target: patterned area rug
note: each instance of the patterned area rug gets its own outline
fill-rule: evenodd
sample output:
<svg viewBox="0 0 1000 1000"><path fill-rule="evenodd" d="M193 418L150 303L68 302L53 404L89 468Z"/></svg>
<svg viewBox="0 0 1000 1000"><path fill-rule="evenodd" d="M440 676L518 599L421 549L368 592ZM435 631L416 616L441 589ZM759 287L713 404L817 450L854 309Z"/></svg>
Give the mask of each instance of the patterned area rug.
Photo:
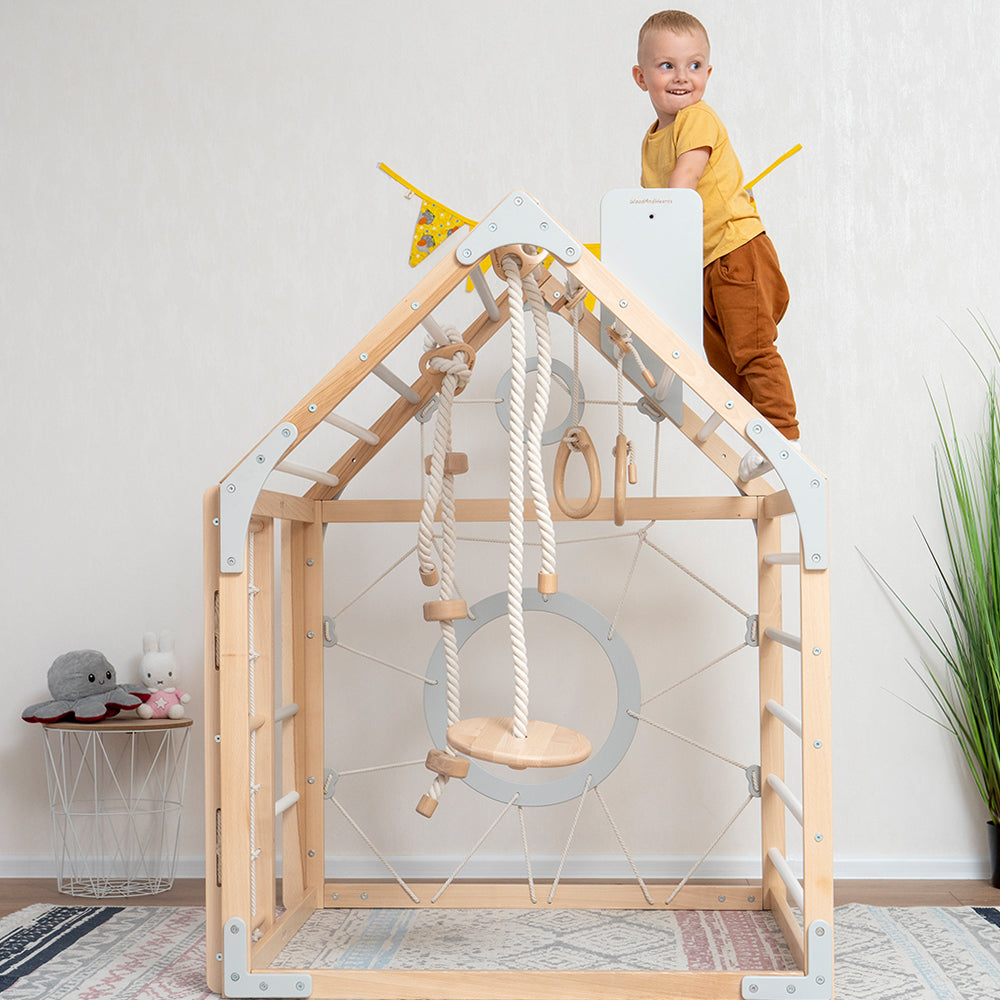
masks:
<svg viewBox="0 0 1000 1000"><path fill-rule="evenodd" d="M554 969L569 968L786 968L791 961L769 916L752 913L659 913L568 911L325 911L316 913L275 964L289 967L404 968L437 967ZM36 905L0 920L0 992L5 1000L104 1000L205 1000L211 996L204 983L204 910L197 908ZM855 904L838 908L835 916L837 1000L1000 1000L1000 911L996 908L879 908Z"/></svg>

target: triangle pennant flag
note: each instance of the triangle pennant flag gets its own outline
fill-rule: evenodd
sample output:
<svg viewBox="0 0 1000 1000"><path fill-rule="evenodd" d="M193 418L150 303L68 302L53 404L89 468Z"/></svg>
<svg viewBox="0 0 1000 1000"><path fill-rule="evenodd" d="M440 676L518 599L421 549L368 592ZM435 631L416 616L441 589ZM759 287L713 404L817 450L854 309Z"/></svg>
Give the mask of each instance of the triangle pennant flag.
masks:
<svg viewBox="0 0 1000 1000"><path fill-rule="evenodd" d="M420 210L414 232L409 260L410 267L414 267L429 255L436 247L469 221L464 217L435 201L425 198L421 202Z"/></svg>

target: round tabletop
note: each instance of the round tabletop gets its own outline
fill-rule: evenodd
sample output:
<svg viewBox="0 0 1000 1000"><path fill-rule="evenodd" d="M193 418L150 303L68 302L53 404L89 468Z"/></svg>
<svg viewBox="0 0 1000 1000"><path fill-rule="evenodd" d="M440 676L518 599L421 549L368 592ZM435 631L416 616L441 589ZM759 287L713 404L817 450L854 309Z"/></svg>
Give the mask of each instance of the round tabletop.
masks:
<svg viewBox="0 0 1000 1000"><path fill-rule="evenodd" d="M136 717L126 717L117 716L88 723L73 721L64 721L42 724L45 729L79 731L124 732L159 731L184 728L192 725L194 720L185 716L178 719L160 718L144 719Z"/></svg>

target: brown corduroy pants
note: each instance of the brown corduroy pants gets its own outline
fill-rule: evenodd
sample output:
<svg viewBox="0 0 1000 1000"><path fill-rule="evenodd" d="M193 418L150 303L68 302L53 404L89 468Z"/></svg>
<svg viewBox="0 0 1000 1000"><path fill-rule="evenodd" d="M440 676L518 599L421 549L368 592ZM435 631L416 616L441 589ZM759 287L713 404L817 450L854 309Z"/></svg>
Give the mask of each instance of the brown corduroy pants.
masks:
<svg viewBox="0 0 1000 1000"><path fill-rule="evenodd" d="M766 234L760 234L742 246L704 267L704 347L708 361L723 378L789 439L796 440L799 436L795 402L787 369L776 347L777 327L788 306L789 296L774 247Z"/></svg>

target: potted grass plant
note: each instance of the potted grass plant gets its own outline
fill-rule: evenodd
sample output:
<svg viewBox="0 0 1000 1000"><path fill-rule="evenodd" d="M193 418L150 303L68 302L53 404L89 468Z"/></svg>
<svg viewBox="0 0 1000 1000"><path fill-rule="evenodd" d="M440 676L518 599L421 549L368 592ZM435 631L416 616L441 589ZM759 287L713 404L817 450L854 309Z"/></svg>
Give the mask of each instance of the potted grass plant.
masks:
<svg viewBox="0 0 1000 1000"><path fill-rule="evenodd" d="M963 439L958 432L950 401L945 393L943 406L933 402L940 436L935 455L940 507L944 523L946 550L940 557L928 543L935 566L939 595L947 620L944 628L924 624L901 602L933 647L933 656L924 659L917 671L935 703L945 726L956 738L987 811L993 886L1000 888L1000 663L1000 394L996 367L985 368L973 359L986 387L983 425L975 435ZM1000 363L1000 343L989 327L979 324L996 362Z"/></svg>

